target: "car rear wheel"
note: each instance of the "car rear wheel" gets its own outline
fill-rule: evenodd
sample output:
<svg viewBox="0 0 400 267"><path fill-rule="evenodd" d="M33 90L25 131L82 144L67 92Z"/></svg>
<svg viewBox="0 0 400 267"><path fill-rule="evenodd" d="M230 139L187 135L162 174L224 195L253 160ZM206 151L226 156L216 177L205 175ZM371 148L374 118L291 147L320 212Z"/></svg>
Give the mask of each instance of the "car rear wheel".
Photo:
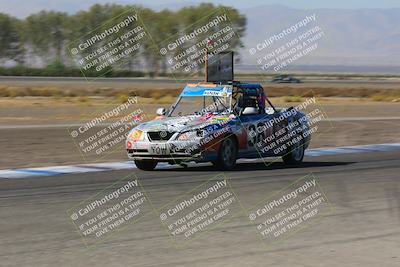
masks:
<svg viewBox="0 0 400 267"><path fill-rule="evenodd" d="M149 160L136 160L134 161L138 169L139 168L141 170L151 171L152 170L156 167L158 163L157 161Z"/></svg>
<svg viewBox="0 0 400 267"><path fill-rule="evenodd" d="M303 141L302 140L298 142L295 145L290 148L290 152L282 157L285 164L290 165L297 165L301 163L303 161L304 155L305 150Z"/></svg>
<svg viewBox="0 0 400 267"><path fill-rule="evenodd" d="M223 140L219 150L217 161L213 162L214 165L218 168L222 170L229 170L234 168L236 164L237 150L237 145L235 140L233 136L229 136L231 137L226 138Z"/></svg>

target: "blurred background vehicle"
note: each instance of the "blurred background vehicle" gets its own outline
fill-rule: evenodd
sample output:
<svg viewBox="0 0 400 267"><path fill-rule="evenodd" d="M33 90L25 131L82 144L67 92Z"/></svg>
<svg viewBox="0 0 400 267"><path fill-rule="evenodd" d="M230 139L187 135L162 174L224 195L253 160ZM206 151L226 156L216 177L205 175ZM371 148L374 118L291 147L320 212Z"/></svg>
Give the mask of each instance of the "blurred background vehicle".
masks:
<svg viewBox="0 0 400 267"><path fill-rule="evenodd" d="M298 83L302 82L300 80L289 75L277 75L270 81L273 83Z"/></svg>

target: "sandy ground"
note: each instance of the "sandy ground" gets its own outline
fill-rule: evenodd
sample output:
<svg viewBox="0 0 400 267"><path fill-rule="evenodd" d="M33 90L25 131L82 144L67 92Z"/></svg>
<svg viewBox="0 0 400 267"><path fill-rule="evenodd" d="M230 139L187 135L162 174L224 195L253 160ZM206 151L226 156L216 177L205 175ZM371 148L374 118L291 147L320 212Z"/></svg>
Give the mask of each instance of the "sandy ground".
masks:
<svg viewBox="0 0 400 267"><path fill-rule="evenodd" d="M111 109L121 104L111 99L92 99L84 103L72 99L26 98L0 99L0 144L2 155L0 162L0 169L26 167L72 164L90 162L127 160L124 149L120 146L100 159L96 157L83 158L79 150L74 143L68 132L68 124L85 122L91 120L95 115ZM311 147L327 147L353 145L400 142L400 103L376 102L354 99L332 98L318 99L321 108L326 114L327 121L321 122L318 132L313 136ZM141 107L151 118L159 105L148 99L139 101ZM288 103L282 98L272 99L276 106L292 106L298 103ZM19 128L24 124L27 128Z"/></svg>
<svg viewBox="0 0 400 267"><path fill-rule="evenodd" d="M18 97L16 98L0 98L0 125L20 125L43 124L62 124L84 122L105 111L111 110L122 103L117 99L113 98L89 97L82 99L78 97L74 98L32 97ZM400 102L378 102L360 98L348 98L330 97L328 98L317 98L317 102L326 113L328 117L335 118L364 117L393 117L400 116ZM139 98L136 107L143 109L145 113L150 116L155 116L155 110L159 107L163 107L168 108L175 99L170 97L167 102L154 99L143 98ZM271 100L276 107L287 107L299 105L301 102L287 102L287 98L283 97L272 97ZM308 98L302 98L302 102Z"/></svg>

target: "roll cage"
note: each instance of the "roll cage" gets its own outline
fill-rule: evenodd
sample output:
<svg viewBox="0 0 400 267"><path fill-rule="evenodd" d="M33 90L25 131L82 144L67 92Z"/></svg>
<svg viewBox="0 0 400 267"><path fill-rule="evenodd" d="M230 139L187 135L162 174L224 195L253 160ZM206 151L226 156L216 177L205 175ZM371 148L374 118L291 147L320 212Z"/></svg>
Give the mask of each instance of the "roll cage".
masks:
<svg viewBox="0 0 400 267"><path fill-rule="evenodd" d="M226 109L230 113L240 116L243 110L247 107L252 107L258 109L259 114L265 113L265 102L267 102L276 113L276 110L274 106L270 101L266 95L263 88L260 84L243 83L237 82L227 84L217 83L212 84L208 83L199 83L198 86L204 86L204 88L224 88L224 86L232 86L232 93L229 100L229 105L228 107L222 104ZM171 116L171 115L184 96L183 94L187 86L184 90L180 95L177 100L171 107L167 113L167 116ZM215 104L218 101L216 96L211 96ZM198 95L194 94L189 96L201 97L203 95ZM205 109L205 103L204 106Z"/></svg>
<svg viewBox="0 0 400 267"><path fill-rule="evenodd" d="M234 90L232 95L233 107L234 113L237 115L241 115L241 112L247 107L253 107L258 109L259 114L265 113L265 102L267 102L276 113L276 110L274 106L266 95L263 87L259 84L241 83L237 82L239 83L234 83Z"/></svg>

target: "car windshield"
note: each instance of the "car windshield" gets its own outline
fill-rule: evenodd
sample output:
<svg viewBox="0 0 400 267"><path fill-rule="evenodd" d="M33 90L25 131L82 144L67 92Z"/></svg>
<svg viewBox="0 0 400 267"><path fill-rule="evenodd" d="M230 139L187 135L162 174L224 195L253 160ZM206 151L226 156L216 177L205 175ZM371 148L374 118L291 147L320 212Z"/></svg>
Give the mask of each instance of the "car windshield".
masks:
<svg viewBox="0 0 400 267"><path fill-rule="evenodd" d="M229 105L230 97L204 96L200 97L196 96L197 97L182 97L179 102L171 112L170 116L175 117L175 116L196 115L203 115L207 113L220 114L229 112Z"/></svg>

